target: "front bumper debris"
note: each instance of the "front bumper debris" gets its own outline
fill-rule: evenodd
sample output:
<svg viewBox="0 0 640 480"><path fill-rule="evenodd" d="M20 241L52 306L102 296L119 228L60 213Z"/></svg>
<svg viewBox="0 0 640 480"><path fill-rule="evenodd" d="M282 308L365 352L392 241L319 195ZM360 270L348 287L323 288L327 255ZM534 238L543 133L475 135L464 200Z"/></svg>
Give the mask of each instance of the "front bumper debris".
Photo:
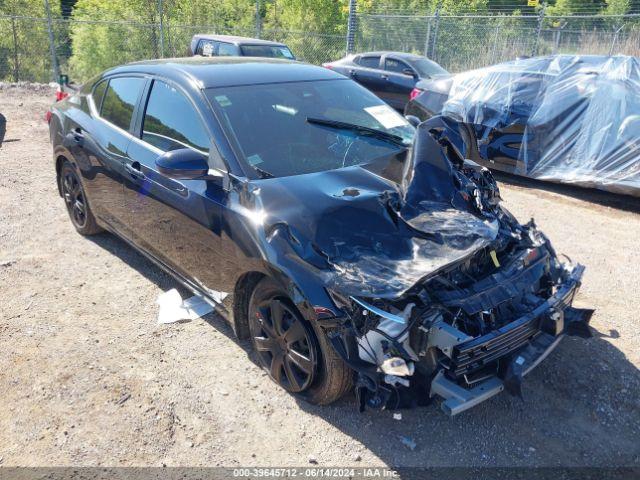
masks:
<svg viewBox="0 0 640 480"><path fill-rule="evenodd" d="M547 357L565 335L588 336L588 323L593 311L577 309L570 306L579 286L584 267L578 265L556 293L532 312L485 336L473 339L455 346L449 368L438 371L431 383L430 397L438 396L444 400L440 406L447 415L456 415L480 403L505 390L516 395L521 395L521 379ZM500 372L475 383L472 388L465 388L457 380L491 362L499 358L506 359L505 368Z"/></svg>

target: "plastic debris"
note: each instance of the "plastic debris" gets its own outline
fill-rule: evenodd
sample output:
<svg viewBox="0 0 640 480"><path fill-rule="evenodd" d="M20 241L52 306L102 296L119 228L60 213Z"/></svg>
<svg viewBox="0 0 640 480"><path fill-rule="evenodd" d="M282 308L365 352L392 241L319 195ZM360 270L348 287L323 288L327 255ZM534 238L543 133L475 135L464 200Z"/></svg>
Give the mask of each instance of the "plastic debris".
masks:
<svg viewBox="0 0 640 480"><path fill-rule="evenodd" d="M400 435L402 436L399 436L401 443L407 447L411 450L415 450L417 446L416 442L412 439L408 437L404 436Z"/></svg>
<svg viewBox="0 0 640 480"><path fill-rule="evenodd" d="M402 414L400 413L394 413L393 416L394 419L397 420L402 420Z"/></svg>
<svg viewBox="0 0 640 480"><path fill-rule="evenodd" d="M413 363L409 362L407 363L403 358L397 357L391 357L385 359L380 367L383 372L391 376L410 376L414 374L415 368Z"/></svg>
<svg viewBox="0 0 640 480"><path fill-rule="evenodd" d="M385 375L384 377L384 381L388 384L395 386L401 385L405 387L409 387L410 383L411 382L407 379L400 377L392 375Z"/></svg>
<svg viewBox="0 0 640 480"><path fill-rule="evenodd" d="M200 297L196 296L183 300L179 292L175 289L172 289L159 295L156 302L159 306L158 317L158 324L166 324L191 321L213 312L213 306Z"/></svg>

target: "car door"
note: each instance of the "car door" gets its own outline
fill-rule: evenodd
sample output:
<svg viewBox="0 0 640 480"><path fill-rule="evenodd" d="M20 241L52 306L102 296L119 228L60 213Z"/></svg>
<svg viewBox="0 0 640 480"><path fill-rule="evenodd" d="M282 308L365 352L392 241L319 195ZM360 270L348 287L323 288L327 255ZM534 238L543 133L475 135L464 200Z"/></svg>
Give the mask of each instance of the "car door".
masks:
<svg viewBox="0 0 640 480"><path fill-rule="evenodd" d="M123 185L126 180L126 153L131 137L130 132L134 109L142 93L146 80L142 77L123 77L119 76L102 80L95 85L90 98L90 120L71 125L65 141L81 171L84 186L94 214L110 226L126 235L126 221L128 213L124 205Z"/></svg>
<svg viewBox="0 0 640 480"><path fill-rule="evenodd" d="M417 72L405 62L397 58L390 56L385 56L384 61L384 71L382 75L382 79L385 84L385 96L384 100L396 109L403 110L406 104L409 100L409 96L417 81Z"/></svg>
<svg viewBox="0 0 640 480"><path fill-rule="evenodd" d="M130 214L129 220L135 243L158 260L205 291L214 290L219 280L221 219L221 209L227 197L222 181L198 179L177 181L160 173L155 160L165 152L176 149L189 148L209 154L210 165L222 165L216 149L211 144L211 137L205 124L203 114L185 91L166 80L154 79L147 89L136 129L136 138L129 145L128 152L130 176L125 191L125 201Z"/></svg>
<svg viewBox="0 0 640 480"><path fill-rule="evenodd" d="M380 55L363 55L358 59L358 63L347 69L347 71L350 77L377 95L380 96L384 94L383 89L383 85L381 79L380 63L381 57Z"/></svg>

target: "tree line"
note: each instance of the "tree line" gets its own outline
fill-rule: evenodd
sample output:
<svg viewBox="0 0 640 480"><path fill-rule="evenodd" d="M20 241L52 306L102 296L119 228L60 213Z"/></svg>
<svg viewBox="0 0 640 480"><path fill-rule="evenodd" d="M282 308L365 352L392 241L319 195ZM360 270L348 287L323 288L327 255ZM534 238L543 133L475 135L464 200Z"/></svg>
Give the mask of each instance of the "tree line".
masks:
<svg viewBox="0 0 640 480"><path fill-rule="evenodd" d="M192 35L203 32L263 37L287 43L298 56L315 63L342 56L344 52L349 0L53 0L49 0L53 23L56 55L64 73L82 81L111 66L138 59L185 55ZM41 80L50 78L51 65L48 30L43 0L0 0L0 80L30 79ZM533 12L525 0L358 0L358 13L411 12L418 14L433 14L437 7L442 15L461 13L487 14L493 12L505 15ZM640 0L550 0L547 7L548 14L565 15L576 13L615 13L640 12ZM425 24L407 25L397 28L392 24L382 32L363 23L360 37L411 35L411 27L415 32L416 40L411 48L415 50L425 35Z"/></svg>

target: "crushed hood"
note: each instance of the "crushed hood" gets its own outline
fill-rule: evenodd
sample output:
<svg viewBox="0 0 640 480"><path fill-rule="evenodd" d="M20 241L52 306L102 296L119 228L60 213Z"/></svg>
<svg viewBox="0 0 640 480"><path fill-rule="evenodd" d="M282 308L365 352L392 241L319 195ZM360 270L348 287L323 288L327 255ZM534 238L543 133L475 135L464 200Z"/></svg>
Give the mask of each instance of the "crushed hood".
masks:
<svg viewBox="0 0 640 480"><path fill-rule="evenodd" d="M264 239L272 247L288 250L283 255L301 261L318 275L326 286L343 294L384 298L397 298L423 278L450 264L468 256L492 242L498 234L498 221L491 213L478 207L477 200L468 194L468 178L462 177L445 154L446 150L437 142L438 130L432 121L422 124L417 131L413 148L396 156L378 159L370 164L311 174L255 181L257 186L246 198L252 210L264 212Z"/></svg>

